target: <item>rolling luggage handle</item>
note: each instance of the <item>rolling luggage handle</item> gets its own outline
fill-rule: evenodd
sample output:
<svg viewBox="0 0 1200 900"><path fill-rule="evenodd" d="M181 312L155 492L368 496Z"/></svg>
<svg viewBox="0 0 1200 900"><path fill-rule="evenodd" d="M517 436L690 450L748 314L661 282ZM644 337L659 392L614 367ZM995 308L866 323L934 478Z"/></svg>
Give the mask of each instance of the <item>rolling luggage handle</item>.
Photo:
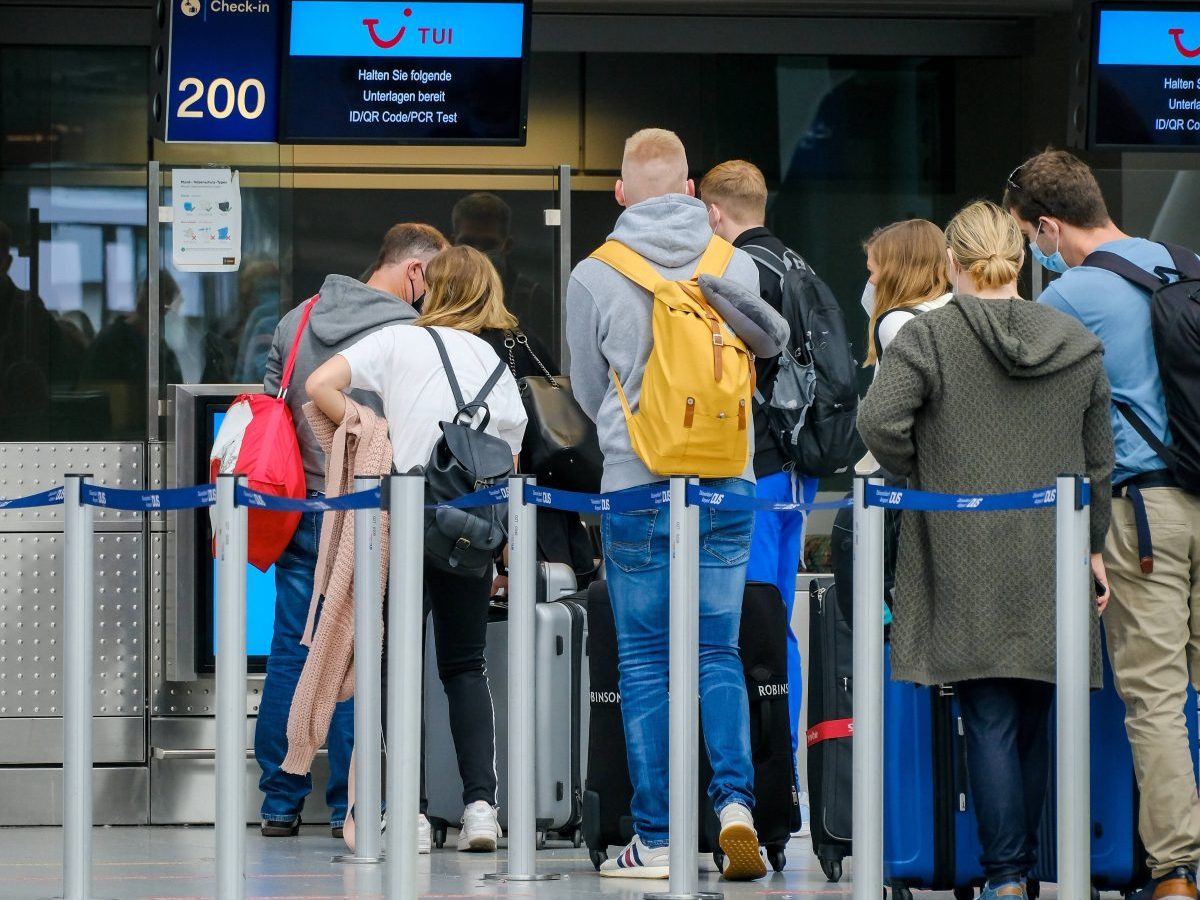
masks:
<svg viewBox="0 0 1200 900"><path fill-rule="evenodd" d="M882 480L856 477L854 496L854 648L853 837L856 861L853 900L877 900L883 893L883 624L878 612L878 598L883 594L883 508L919 508L928 511L1046 508L1052 504L1056 510L1056 605L1058 710L1057 715L1057 796L1059 895L1064 900L1091 900L1090 864L1090 608L1081 598L1090 597L1088 479L1079 476L1059 475L1055 489L996 497L950 497L911 491L881 492Z"/></svg>

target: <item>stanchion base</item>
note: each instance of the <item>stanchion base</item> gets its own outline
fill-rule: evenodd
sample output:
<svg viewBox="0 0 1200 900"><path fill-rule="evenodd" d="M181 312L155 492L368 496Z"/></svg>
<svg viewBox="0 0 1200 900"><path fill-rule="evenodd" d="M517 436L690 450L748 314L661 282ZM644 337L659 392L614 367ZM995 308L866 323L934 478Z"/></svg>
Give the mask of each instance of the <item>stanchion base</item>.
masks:
<svg viewBox="0 0 1200 900"><path fill-rule="evenodd" d="M693 893L649 892L643 894L644 900L723 900L724 894L719 892L707 892L700 891Z"/></svg>
<svg viewBox="0 0 1200 900"><path fill-rule="evenodd" d="M503 882L529 882L561 880L568 877L561 873L537 873L529 875L523 875L511 874L503 872L485 874L482 878L486 881Z"/></svg>
<svg viewBox="0 0 1200 900"><path fill-rule="evenodd" d="M346 854L336 855L332 857L331 861L335 863L339 863L359 865L365 865L378 864L384 862L384 854L381 853L378 857L363 857L350 854Z"/></svg>

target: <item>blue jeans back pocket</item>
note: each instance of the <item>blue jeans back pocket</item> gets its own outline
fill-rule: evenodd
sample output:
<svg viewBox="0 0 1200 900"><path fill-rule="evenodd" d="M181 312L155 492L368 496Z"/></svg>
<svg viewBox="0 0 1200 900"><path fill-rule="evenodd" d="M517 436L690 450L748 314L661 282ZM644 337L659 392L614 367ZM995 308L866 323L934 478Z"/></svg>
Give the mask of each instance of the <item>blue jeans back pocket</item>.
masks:
<svg viewBox="0 0 1200 900"><path fill-rule="evenodd" d="M602 522L602 536L605 552L610 561L625 572L637 571L648 566L652 558L652 541L659 509L651 509L622 513L609 513L604 515Z"/></svg>

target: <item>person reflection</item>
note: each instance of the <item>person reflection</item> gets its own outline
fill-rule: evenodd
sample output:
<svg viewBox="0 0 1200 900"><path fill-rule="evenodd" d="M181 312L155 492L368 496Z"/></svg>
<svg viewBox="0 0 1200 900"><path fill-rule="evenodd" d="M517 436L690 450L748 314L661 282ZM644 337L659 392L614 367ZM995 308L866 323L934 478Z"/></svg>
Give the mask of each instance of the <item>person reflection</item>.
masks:
<svg viewBox="0 0 1200 900"><path fill-rule="evenodd" d="M47 310L41 299L17 287L10 274L14 259L12 231L0 220L0 440L28 440L49 438L52 391L72 388L79 373L79 361L83 353L83 344Z"/></svg>
<svg viewBox="0 0 1200 900"><path fill-rule="evenodd" d="M470 246L486 254L500 275L505 297L505 304L527 330L535 331L545 343L557 345L557 335L551 331L552 300L541 284L519 271L513 259L514 241L510 233L512 209L502 198L491 192L474 192L456 202L452 212L452 243Z"/></svg>
<svg viewBox="0 0 1200 900"><path fill-rule="evenodd" d="M143 276L139 287L135 310L131 313L120 314L101 329L84 359L81 385L104 392L108 396L111 413L113 435L117 437L144 438L147 424L148 389L149 315L149 277ZM182 302L182 296L176 283L168 271L160 270L160 320L165 320L173 307ZM183 379L177 357L165 340L160 340L160 382L166 384L181 383Z"/></svg>

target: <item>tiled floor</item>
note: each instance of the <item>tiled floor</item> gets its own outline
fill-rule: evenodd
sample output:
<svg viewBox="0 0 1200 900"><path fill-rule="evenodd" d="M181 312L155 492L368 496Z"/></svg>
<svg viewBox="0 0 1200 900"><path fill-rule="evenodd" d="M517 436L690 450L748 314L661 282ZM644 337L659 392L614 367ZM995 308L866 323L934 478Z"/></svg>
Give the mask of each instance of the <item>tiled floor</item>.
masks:
<svg viewBox="0 0 1200 900"><path fill-rule="evenodd" d="M206 827L106 827L93 830L94 896L119 900L205 900L215 897L214 830ZM483 881L482 875L496 870L505 855L467 855L448 848L420 858L418 884L421 897L442 900L483 900L489 898L541 898L548 900L603 897L613 900L639 900L646 890L665 890L668 883L602 879L594 871L585 851L563 845L538 852L539 871L560 871L569 877L557 882L498 884ZM351 866L331 863L331 856L344 848L321 826L306 827L296 839L262 839L254 828L247 831L247 898L302 899L382 898L383 873L379 867ZM0 828L0 899L23 900L61 896L61 831L56 828ZM806 841L795 840L786 871L750 885L721 883L709 858L703 859L699 890L722 891L726 898L770 897L775 899L820 897L845 898L850 894L849 878L837 886L826 883Z"/></svg>

